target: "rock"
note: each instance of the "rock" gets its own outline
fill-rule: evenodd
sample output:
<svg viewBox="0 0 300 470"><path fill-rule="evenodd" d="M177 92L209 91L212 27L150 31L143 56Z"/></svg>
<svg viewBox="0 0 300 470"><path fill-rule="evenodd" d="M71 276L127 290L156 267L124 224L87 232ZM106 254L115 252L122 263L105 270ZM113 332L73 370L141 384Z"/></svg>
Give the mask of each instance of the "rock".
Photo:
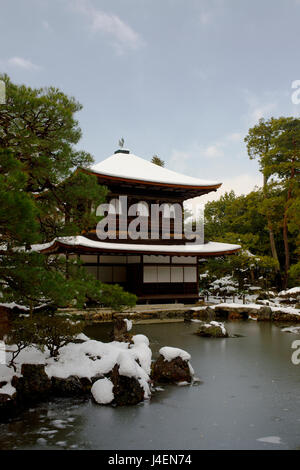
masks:
<svg viewBox="0 0 300 470"><path fill-rule="evenodd" d="M51 392L52 384L44 369L44 364L22 364L21 372L22 376L20 377L14 377L12 381L12 385L16 388L18 400L22 402L24 401L29 402L35 402L48 396Z"/></svg>
<svg viewBox="0 0 300 470"><path fill-rule="evenodd" d="M232 321L235 320L245 320L245 313L238 312L234 310L230 312L229 311L227 319Z"/></svg>
<svg viewBox="0 0 300 470"><path fill-rule="evenodd" d="M131 342L132 336L128 331L127 328L127 322L122 318L115 318L113 324L113 332L112 336L114 341L127 342Z"/></svg>
<svg viewBox="0 0 300 470"><path fill-rule="evenodd" d="M260 321L270 321L272 318L272 310L270 307L266 306L262 307L261 307L257 313L257 320Z"/></svg>
<svg viewBox="0 0 300 470"><path fill-rule="evenodd" d="M100 374L97 374L91 378L91 381L92 385L97 381L103 378L104 377L103 374L99 373Z"/></svg>
<svg viewBox="0 0 300 470"><path fill-rule="evenodd" d="M0 306L0 340L2 340L8 333L11 326L12 316L12 309L8 308L9 307Z"/></svg>
<svg viewBox="0 0 300 470"><path fill-rule="evenodd" d="M279 292L278 297L280 298L280 302L286 304L292 304L299 303L300 299L300 287L296 287L283 291Z"/></svg>
<svg viewBox="0 0 300 470"><path fill-rule="evenodd" d="M195 334L199 336L205 337L224 338L228 337L228 334L225 328L223 323L220 323L213 321L209 323L202 322L204 323L200 324L198 329L196 333Z"/></svg>
<svg viewBox="0 0 300 470"><path fill-rule="evenodd" d="M10 395L6 394L0 394L0 420L5 419L11 416L14 412L16 408L16 402L15 397L11 397Z"/></svg>
<svg viewBox="0 0 300 470"><path fill-rule="evenodd" d="M184 312L184 321L186 322L190 322L192 320L194 312L193 310L188 310L190 311Z"/></svg>
<svg viewBox="0 0 300 470"><path fill-rule="evenodd" d="M67 378L52 377L51 381L52 383L52 390L54 395L61 397L80 396L85 394L89 392L91 388L92 384L89 379L84 379L86 380L81 379L76 376L71 376Z"/></svg>
<svg viewBox="0 0 300 470"><path fill-rule="evenodd" d="M79 378L82 387L83 393L87 393L91 390L92 384L92 380L88 379L90 378L83 377L81 378Z"/></svg>
<svg viewBox="0 0 300 470"><path fill-rule="evenodd" d="M192 317L201 318L199 319L208 320L214 320L216 315L216 314L214 309L208 306L206 307L201 307L196 310L192 309L191 308ZM187 314L189 313L188 311Z"/></svg>
<svg viewBox="0 0 300 470"><path fill-rule="evenodd" d="M272 320L275 321L281 322L296 323L300 323L300 315L293 314L284 312L284 311L277 310L272 312Z"/></svg>
<svg viewBox="0 0 300 470"><path fill-rule="evenodd" d="M144 400L144 390L141 386L136 378L132 377L123 376L119 374L119 365L116 364L110 374L110 379L114 385L113 390L114 397L113 404L120 406L131 405L136 405Z"/></svg>
<svg viewBox="0 0 300 470"><path fill-rule="evenodd" d="M222 304L215 306L215 308L216 318L229 319L230 314L234 314L235 319L239 316L240 319L248 319L249 315L255 314L256 310L251 308L246 305L235 306L234 308L229 305L224 304L223 306Z"/></svg>
<svg viewBox="0 0 300 470"><path fill-rule="evenodd" d="M151 376L154 382L163 383L171 383L186 382L191 383L192 379L192 375L190 367L188 361L181 358L177 357L169 361L165 360L165 359L161 354L153 365L152 372Z"/></svg>

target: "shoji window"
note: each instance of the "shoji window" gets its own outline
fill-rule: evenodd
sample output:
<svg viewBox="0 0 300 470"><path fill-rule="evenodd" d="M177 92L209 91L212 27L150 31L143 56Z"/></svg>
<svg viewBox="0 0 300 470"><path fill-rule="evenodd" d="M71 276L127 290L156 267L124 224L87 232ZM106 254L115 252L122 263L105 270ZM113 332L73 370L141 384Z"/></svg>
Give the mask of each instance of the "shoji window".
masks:
<svg viewBox="0 0 300 470"><path fill-rule="evenodd" d="M155 266L144 266L144 283L156 283L157 281L157 267Z"/></svg>
<svg viewBox="0 0 300 470"><path fill-rule="evenodd" d="M197 268L195 267L184 267L184 282L196 282L197 280Z"/></svg>
<svg viewBox="0 0 300 470"><path fill-rule="evenodd" d="M171 267L171 282L175 282L180 283L178 282L183 282L183 267Z"/></svg>

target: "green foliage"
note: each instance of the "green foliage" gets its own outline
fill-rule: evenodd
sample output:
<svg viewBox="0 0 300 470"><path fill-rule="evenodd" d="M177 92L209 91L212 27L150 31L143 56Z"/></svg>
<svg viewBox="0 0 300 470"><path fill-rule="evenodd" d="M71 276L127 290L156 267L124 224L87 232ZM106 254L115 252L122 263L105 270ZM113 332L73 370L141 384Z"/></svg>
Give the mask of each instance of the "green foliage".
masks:
<svg viewBox="0 0 300 470"><path fill-rule="evenodd" d="M122 287L116 284L114 285L102 284L101 295L99 301L105 306L111 308L115 312L119 312L128 307L132 307L136 304L137 298L134 294L128 293L124 291Z"/></svg>
<svg viewBox="0 0 300 470"><path fill-rule="evenodd" d="M37 214L37 210L34 199L30 194L24 191L27 181L27 177L23 170L23 165L13 154L10 150L0 149L0 244L8 244L9 246L18 245L25 243L29 244L35 242L38 238L38 224L36 218Z"/></svg>
<svg viewBox="0 0 300 470"><path fill-rule="evenodd" d="M153 155L152 160L151 158L151 162L161 167L164 167L165 166L165 162L156 155Z"/></svg>
<svg viewBox="0 0 300 470"><path fill-rule="evenodd" d="M15 361L23 349L29 346L36 341L36 336L37 330L35 322L29 318L20 319L22 318L16 318L13 322L10 332L6 341L9 344L13 344L16 348L10 353L12 354L11 359L9 363L9 367L13 367L16 372Z"/></svg>
<svg viewBox="0 0 300 470"><path fill-rule="evenodd" d="M276 262L271 256L250 256L248 252L242 251L232 256L212 258L207 261L200 269L200 274L206 273L205 277L201 277L200 285L202 289L207 290L212 281L229 275L238 282L238 289L240 293L244 292L247 290L245 286L249 284L257 283L259 279L263 279L264 288L270 288L275 283Z"/></svg>
<svg viewBox="0 0 300 470"><path fill-rule="evenodd" d="M72 301L72 296L76 291L76 287L71 280L66 279L66 264L63 259L59 258L50 261L43 255L35 252L17 251L13 251L1 256L0 261L0 281L1 291L3 296L2 300L10 302L15 302L27 306L31 309L41 304L65 305Z"/></svg>
<svg viewBox="0 0 300 470"><path fill-rule="evenodd" d="M262 192L258 190L250 193L248 195L236 196L233 191L226 193L218 200L207 203L205 209L205 238L217 241L241 244L245 248L256 254L269 254L268 234L265 225L265 221L264 217L261 213L263 198Z"/></svg>
<svg viewBox="0 0 300 470"><path fill-rule="evenodd" d="M136 305L136 296L125 291L118 285L107 285L99 281L92 275L88 273L81 263L76 260L66 260L64 256L54 255L46 256L39 253L30 253L22 251L13 253L0 257L0 287L3 295L2 301L20 303L32 309L42 304L51 305L62 307L73 306L77 308L82 308L91 303L104 306L120 312L124 308Z"/></svg>
<svg viewBox="0 0 300 470"><path fill-rule="evenodd" d="M112 289L112 298L109 299L109 288L87 274L85 270L73 261L59 256L46 256L31 250L31 244L52 241L55 237L81 234L95 227L99 219L96 215L97 206L104 201L107 190L98 184L96 177L89 174L87 168L93 160L91 155L74 147L82 136L75 115L82 106L73 98L52 87L48 88L33 89L24 85L19 86L12 83L6 74L0 77L6 84L6 104L0 106L0 245L0 291L3 301L13 301L29 307L31 312L40 304L51 304L55 306L75 305L81 307L92 300L121 309L128 302L130 306L136 300L120 288Z"/></svg>
<svg viewBox="0 0 300 470"><path fill-rule="evenodd" d="M281 117L276 119L272 118L267 121L261 119L257 125L250 129L245 139L248 152L250 158L258 158L264 181L263 191L264 199L261 212L265 217L270 239L270 247L274 258L279 260L281 269L283 273L283 287L287 286L291 266L299 261L299 255L300 239L299 235L300 219L299 213L300 197L299 189L300 185L300 119L292 117Z"/></svg>
<svg viewBox="0 0 300 470"><path fill-rule="evenodd" d="M9 366L16 368L15 365L15 361L22 350L33 344L44 351L46 347L49 351L51 357L55 357L59 354L59 349L66 345L75 339L78 334L82 331L84 326L83 322L72 322L67 319L57 316L36 315L31 318L16 318L13 322L7 341L10 344L15 346Z"/></svg>
<svg viewBox="0 0 300 470"><path fill-rule="evenodd" d="M293 284L299 286L300 282L300 262L297 263L292 265L289 271L290 276L293 282Z"/></svg>
<svg viewBox="0 0 300 470"><path fill-rule="evenodd" d="M58 357L59 349L66 345L75 339L78 334L82 332L84 326L83 322L73 322L65 318L57 316L47 317L49 316L40 316L34 320L37 329L36 338L36 344L43 350L46 346L50 353L50 357Z"/></svg>
<svg viewBox="0 0 300 470"><path fill-rule="evenodd" d="M83 108L73 97L69 97L54 87L33 89L24 85L19 86L12 83L7 75L1 75L0 79L5 82L7 99L6 104L0 106L0 150L5 151L10 150L15 162L19 162L19 170L23 173L22 186L22 192L28 194L35 199L35 208L41 228L40 235L41 242L50 241L53 237L68 234L77 235L95 225L95 211L100 202L104 201L106 190L98 185L95 177L81 172L74 174L75 168L87 168L93 161L92 156L86 152L77 150L75 146L81 137L81 131L74 115Z"/></svg>

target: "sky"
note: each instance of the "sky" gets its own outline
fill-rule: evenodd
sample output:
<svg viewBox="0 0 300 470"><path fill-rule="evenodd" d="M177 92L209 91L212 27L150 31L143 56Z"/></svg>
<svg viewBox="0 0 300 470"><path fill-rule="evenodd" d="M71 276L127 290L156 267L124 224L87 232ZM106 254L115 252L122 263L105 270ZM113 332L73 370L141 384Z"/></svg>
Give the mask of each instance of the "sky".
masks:
<svg viewBox="0 0 300 470"><path fill-rule="evenodd" d="M249 161L244 140L249 128L257 123L260 118L299 115L300 105L292 102L292 83L300 78L300 0L0 0L0 71L8 74L15 83L23 83L32 87L55 86L77 99L84 106L77 116L83 135L77 147L92 153L96 163L110 156L118 147L118 140L123 136L126 148L140 157L150 159L155 154L164 160L167 168L203 179L223 181L222 189L210 196L203 196L207 200L216 199L223 193L232 189L238 194L246 194L262 183L257 161Z"/></svg>

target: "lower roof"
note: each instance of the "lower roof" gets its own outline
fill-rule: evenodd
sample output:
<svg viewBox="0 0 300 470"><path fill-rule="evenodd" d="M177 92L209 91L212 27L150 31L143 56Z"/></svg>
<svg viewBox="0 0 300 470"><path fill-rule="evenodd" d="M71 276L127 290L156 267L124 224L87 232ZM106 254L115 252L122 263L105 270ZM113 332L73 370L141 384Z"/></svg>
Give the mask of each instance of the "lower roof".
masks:
<svg viewBox="0 0 300 470"><path fill-rule="evenodd" d="M215 242L210 242L203 244L167 245L156 245L128 243L114 243L102 241L95 241L82 236L73 236L71 237L62 237L54 239L52 242L41 245L33 245L32 249L43 253L68 252L73 252L78 253L82 252L89 253L110 253L119 254L123 253L127 254L154 254L192 256L216 256L224 254L232 254L240 250L241 246L239 245Z"/></svg>

